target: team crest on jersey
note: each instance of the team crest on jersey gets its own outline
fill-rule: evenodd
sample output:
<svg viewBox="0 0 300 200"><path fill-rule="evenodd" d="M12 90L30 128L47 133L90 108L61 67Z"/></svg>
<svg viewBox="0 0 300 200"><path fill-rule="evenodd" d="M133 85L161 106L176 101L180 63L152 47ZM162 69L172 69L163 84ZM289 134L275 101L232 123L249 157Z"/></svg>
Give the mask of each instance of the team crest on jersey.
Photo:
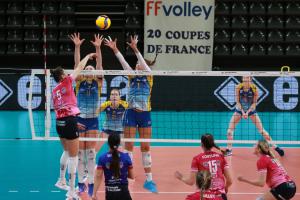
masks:
<svg viewBox="0 0 300 200"><path fill-rule="evenodd" d="M63 86L61 90L62 94L65 94L66 92L66 88L64 87Z"/></svg>

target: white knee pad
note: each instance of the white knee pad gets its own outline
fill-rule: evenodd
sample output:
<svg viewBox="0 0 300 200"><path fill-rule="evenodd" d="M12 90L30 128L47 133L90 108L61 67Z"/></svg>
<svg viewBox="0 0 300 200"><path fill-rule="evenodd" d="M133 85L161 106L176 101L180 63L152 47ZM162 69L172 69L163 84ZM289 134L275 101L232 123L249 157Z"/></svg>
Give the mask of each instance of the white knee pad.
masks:
<svg viewBox="0 0 300 200"><path fill-rule="evenodd" d="M264 198L263 197L259 197L255 200L264 200Z"/></svg>
<svg viewBox="0 0 300 200"><path fill-rule="evenodd" d="M87 160L95 160L96 156L96 152L95 149L88 149L86 150Z"/></svg>
<svg viewBox="0 0 300 200"><path fill-rule="evenodd" d="M76 169L78 164L78 156L74 157L69 157L69 161L68 170L70 174L74 174L76 173Z"/></svg>
<svg viewBox="0 0 300 200"><path fill-rule="evenodd" d="M142 152L142 161L144 168L150 168L152 165L152 161L150 152Z"/></svg>
<svg viewBox="0 0 300 200"><path fill-rule="evenodd" d="M85 150L79 150L78 155L78 162L82 163L86 163L85 162L86 155Z"/></svg>

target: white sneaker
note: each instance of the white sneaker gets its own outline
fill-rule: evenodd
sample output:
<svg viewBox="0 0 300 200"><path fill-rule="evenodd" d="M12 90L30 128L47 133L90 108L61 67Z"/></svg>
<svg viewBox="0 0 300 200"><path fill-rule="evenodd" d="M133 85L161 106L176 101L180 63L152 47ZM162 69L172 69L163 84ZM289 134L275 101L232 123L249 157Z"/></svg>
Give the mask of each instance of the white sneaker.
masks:
<svg viewBox="0 0 300 200"><path fill-rule="evenodd" d="M66 200L81 200L81 199L74 190L73 192L72 190L72 192L69 190L66 195L67 199L66 197Z"/></svg>
<svg viewBox="0 0 300 200"><path fill-rule="evenodd" d="M57 183L55 185L56 187L62 190L67 190L65 191L69 190L69 186L67 185L66 180L64 180L58 179Z"/></svg>

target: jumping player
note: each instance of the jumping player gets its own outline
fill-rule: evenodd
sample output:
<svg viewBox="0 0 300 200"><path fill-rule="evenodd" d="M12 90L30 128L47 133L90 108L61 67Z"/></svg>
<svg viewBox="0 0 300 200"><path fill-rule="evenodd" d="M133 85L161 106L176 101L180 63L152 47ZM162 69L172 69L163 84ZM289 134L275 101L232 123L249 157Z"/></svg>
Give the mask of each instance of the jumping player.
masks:
<svg viewBox="0 0 300 200"><path fill-rule="evenodd" d="M137 128L141 139L142 137L147 139L151 138L152 131L151 110L151 104L150 100L153 82L153 76L128 76L129 80L128 87L129 85L128 104L129 106L125 113L124 120L124 138L135 138ZM152 162L150 150L150 143L146 142L141 142L142 161L146 177L146 181L144 183L144 188L154 193L157 193L157 188L152 178L152 169L151 171ZM147 64L143 57L140 53L137 47L138 40L137 36L133 36L135 37L131 37L131 42L127 43L134 52L138 59L138 61L135 67L135 70L139 70L152 71L148 64L154 65L155 61ZM115 54L122 66L124 70L133 70L125 60L120 52L117 47L117 38L113 42L110 37L109 40L105 38L105 45L111 48ZM133 158L133 152L134 142L125 142L125 149L128 153L132 160Z"/></svg>
<svg viewBox="0 0 300 200"><path fill-rule="evenodd" d="M99 188L103 178L103 173L105 178L105 194L106 200L132 200L130 193L128 189L128 182L127 178L133 179L134 175L133 174L133 168L131 159L126 152L124 153L117 150L120 144L120 135L115 133L111 133L108 138L108 144L110 148L110 151L102 155L99 159L97 164L97 168L95 176L95 189L91 200L97 200L97 191Z"/></svg>
<svg viewBox="0 0 300 200"><path fill-rule="evenodd" d="M56 129L59 136L64 150L63 157L60 161L60 177L56 185L66 185L65 175L66 167L68 167L69 177L69 183L70 187L66 197L73 199L78 199L75 189L76 170L78 162L79 136L77 128L77 115L81 113L77 105L77 101L73 90L72 83L77 77L84 68L88 60L96 56L95 52L87 55L83 60L79 62L77 67L71 75L66 75L61 67L51 70L51 73L58 85L53 89L52 93L52 97L55 111L56 115Z"/></svg>
<svg viewBox="0 0 300 200"><path fill-rule="evenodd" d="M235 95L236 93L236 108L234 113L230 121L229 126L227 132L227 137L229 141L233 141L233 133L236 126L240 121L242 118L246 119L250 118L253 123L254 123L258 130L267 141L271 141L272 140L269 134L263 127L261 120L258 115L256 111L256 107L258 96L258 91L256 87L252 82L252 77L250 76L243 76L242 79L242 83L238 84L236 88ZM228 144L225 155L228 156L232 155L232 145L233 144L229 143ZM284 156L284 151L280 148L275 145L273 146L280 156Z"/></svg>
<svg viewBox="0 0 300 200"><path fill-rule="evenodd" d="M201 146L204 152L194 157L191 166L191 171L189 177L184 177L181 172L175 171L175 177L181 181L188 185L194 185L196 181L196 176L197 172L204 170L208 170L212 176L212 181L210 189L211 190L221 195L223 200L227 200L226 194L229 188L232 183L231 175L230 174L229 167L223 155L219 153L212 151L213 147L219 150L221 149L215 144L213 136L210 134L206 134L201 136ZM200 199L200 192L195 193L187 196L186 200Z"/></svg>
<svg viewBox="0 0 300 200"><path fill-rule="evenodd" d="M294 181L290 178L285 170L280 163L274 156L267 141L265 140L260 140L255 147L254 152L259 158L257 162L257 169L260 176L255 180L249 180L241 176L237 178L239 181L247 183L256 186L260 187L264 187L265 183L272 189L266 192L261 196L256 199L259 200L287 200L292 199L296 192L296 185Z"/></svg>
<svg viewBox="0 0 300 200"><path fill-rule="evenodd" d="M98 118L96 111L99 104L103 78L102 80L102 76L87 75L83 76L78 76L76 80L76 94L79 108L81 112L78 118L78 123L84 128L80 132L80 137L97 138L99 133L98 130L99 129ZM94 175L96 152L95 147L97 142L85 141L79 141L79 151L78 158L79 156L78 171L78 189L80 194L86 190L86 186L84 182L84 177L87 171L88 185L88 193L91 198L93 193L94 181ZM103 70L102 63L101 45L104 38L98 34L94 36L94 41L91 41L95 48L97 57L96 62L96 70ZM75 48L74 55L75 67L80 59L80 47L84 40L85 39L80 39L80 34L73 33L69 38L73 41ZM89 64L84 70L94 70L95 68Z"/></svg>

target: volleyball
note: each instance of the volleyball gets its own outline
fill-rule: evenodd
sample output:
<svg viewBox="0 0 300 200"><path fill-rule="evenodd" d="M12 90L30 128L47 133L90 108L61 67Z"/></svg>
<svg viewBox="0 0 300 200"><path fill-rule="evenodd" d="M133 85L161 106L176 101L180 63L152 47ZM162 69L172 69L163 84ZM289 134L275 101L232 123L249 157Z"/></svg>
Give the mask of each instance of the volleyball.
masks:
<svg viewBox="0 0 300 200"><path fill-rule="evenodd" d="M111 21L109 17L105 15L100 15L96 20L96 26L101 30L105 30L109 29L109 28L111 25Z"/></svg>

